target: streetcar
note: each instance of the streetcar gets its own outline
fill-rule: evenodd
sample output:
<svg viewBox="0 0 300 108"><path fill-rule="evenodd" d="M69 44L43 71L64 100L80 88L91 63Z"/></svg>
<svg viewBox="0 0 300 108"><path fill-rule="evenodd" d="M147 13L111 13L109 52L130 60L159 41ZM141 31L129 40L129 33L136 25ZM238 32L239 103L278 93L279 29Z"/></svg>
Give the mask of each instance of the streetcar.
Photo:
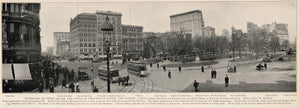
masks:
<svg viewBox="0 0 300 108"><path fill-rule="evenodd" d="M127 68L128 73L129 73L142 77L142 76L146 76L150 73L147 72L146 64L138 61L132 61L128 63Z"/></svg>
<svg viewBox="0 0 300 108"><path fill-rule="evenodd" d="M89 77L87 73L88 72L88 68L86 67L78 67L78 79L83 81L84 80L89 80Z"/></svg>
<svg viewBox="0 0 300 108"><path fill-rule="evenodd" d="M110 66L110 75L111 79L110 79L113 83L118 81L119 75L119 70L112 66ZM100 79L107 80L107 66L100 66L98 70L98 74Z"/></svg>

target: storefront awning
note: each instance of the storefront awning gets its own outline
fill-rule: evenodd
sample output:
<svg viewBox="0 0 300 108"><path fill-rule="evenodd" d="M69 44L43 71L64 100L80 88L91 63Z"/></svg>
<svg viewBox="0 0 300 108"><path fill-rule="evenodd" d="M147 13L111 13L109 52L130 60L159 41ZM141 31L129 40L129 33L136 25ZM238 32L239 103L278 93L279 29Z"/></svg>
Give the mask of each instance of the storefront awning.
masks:
<svg viewBox="0 0 300 108"><path fill-rule="evenodd" d="M5 80L13 80L12 68L12 64L2 64L2 79Z"/></svg>
<svg viewBox="0 0 300 108"><path fill-rule="evenodd" d="M30 71L29 66L28 64L13 64L15 76L15 80L32 80Z"/></svg>

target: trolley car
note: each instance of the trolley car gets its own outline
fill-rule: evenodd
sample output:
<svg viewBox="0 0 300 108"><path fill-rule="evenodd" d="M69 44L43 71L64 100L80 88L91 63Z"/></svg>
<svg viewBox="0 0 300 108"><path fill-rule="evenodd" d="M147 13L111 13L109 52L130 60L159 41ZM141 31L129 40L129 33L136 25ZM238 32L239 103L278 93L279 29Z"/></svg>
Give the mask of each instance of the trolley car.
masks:
<svg viewBox="0 0 300 108"><path fill-rule="evenodd" d="M117 82L119 77L119 70L111 66L110 67L110 78L111 82ZM99 74L100 79L107 80L107 66L100 66L98 72L98 76Z"/></svg>
<svg viewBox="0 0 300 108"><path fill-rule="evenodd" d="M131 61L133 62L129 62L127 66L127 71L132 74L139 76L146 76L150 73L147 72L146 64L138 61Z"/></svg>

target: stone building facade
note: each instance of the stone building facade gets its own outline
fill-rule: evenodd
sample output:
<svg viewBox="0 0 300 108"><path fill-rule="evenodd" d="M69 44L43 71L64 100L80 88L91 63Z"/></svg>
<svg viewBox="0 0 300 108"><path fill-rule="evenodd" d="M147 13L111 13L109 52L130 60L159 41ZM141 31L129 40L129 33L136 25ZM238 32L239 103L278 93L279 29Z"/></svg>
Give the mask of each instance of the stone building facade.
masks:
<svg viewBox="0 0 300 108"><path fill-rule="evenodd" d="M70 52L72 56L80 57L82 59L89 59L94 58L95 54L96 54L97 34L97 17L95 14L89 13L81 13L83 14L79 14L73 19L71 19L70 26Z"/></svg>
<svg viewBox="0 0 300 108"><path fill-rule="evenodd" d="M183 13L172 15L170 17L170 24L171 32L179 32L183 30L185 34L192 34L192 38L195 38L197 36L203 36L204 34L204 22L202 14L203 13L199 10L195 10L191 11Z"/></svg>
<svg viewBox="0 0 300 108"><path fill-rule="evenodd" d="M70 41L70 32L55 32L53 33L54 37L54 55L63 55L58 51L63 49L58 49L58 44L63 43L61 42L65 42L69 43Z"/></svg>
<svg viewBox="0 0 300 108"><path fill-rule="evenodd" d="M142 41L144 41L143 34L143 28L142 26L126 25L122 25L123 32L122 30L123 38L123 51L126 55L133 56L141 56L143 52L143 46L144 42Z"/></svg>

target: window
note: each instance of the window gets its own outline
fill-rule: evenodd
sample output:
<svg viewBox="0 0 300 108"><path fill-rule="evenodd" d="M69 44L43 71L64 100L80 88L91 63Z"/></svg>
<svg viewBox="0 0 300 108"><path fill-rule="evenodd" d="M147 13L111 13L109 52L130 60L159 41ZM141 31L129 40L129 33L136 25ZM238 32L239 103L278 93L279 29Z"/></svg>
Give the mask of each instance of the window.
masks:
<svg viewBox="0 0 300 108"><path fill-rule="evenodd" d="M14 31L14 23L10 23L10 33L13 33Z"/></svg>
<svg viewBox="0 0 300 108"><path fill-rule="evenodd" d="M15 9L16 12L19 12L19 6L20 5L16 4Z"/></svg>
<svg viewBox="0 0 300 108"><path fill-rule="evenodd" d="M99 51L102 51L102 48L99 48Z"/></svg>
<svg viewBox="0 0 300 108"><path fill-rule="evenodd" d="M14 12L15 11L14 6L14 4L11 4L10 8L11 6L10 12Z"/></svg>
<svg viewBox="0 0 300 108"><path fill-rule="evenodd" d="M91 47L91 43L89 43L88 46Z"/></svg>
<svg viewBox="0 0 300 108"><path fill-rule="evenodd" d="M94 48L96 46L94 42L93 45Z"/></svg>
<svg viewBox="0 0 300 108"><path fill-rule="evenodd" d="M83 47L83 45L84 44L80 43L80 47Z"/></svg>
<svg viewBox="0 0 300 108"><path fill-rule="evenodd" d="M2 4L3 6L2 5L3 9L1 10L6 11L7 11L7 6L6 5L8 4L4 3Z"/></svg>
<svg viewBox="0 0 300 108"><path fill-rule="evenodd" d="M87 47L87 43L86 44L85 42L84 47Z"/></svg>

